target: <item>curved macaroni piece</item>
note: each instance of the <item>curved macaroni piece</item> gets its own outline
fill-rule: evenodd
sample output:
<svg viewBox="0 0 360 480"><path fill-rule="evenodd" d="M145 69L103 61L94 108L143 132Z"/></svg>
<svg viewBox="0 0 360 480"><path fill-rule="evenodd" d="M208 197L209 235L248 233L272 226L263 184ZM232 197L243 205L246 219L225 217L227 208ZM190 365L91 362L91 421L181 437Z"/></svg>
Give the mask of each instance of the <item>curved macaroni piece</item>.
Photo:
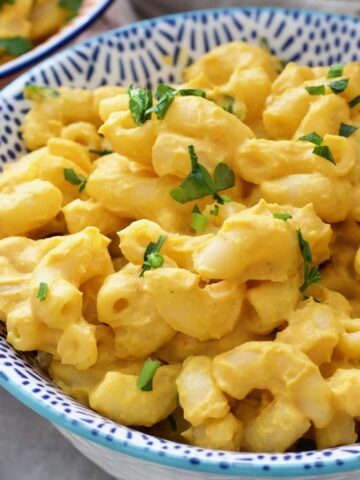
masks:
<svg viewBox="0 0 360 480"><path fill-rule="evenodd" d="M195 270L204 278L217 279L236 279L241 282L249 280L259 280L286 281L296 270L300 260L295 231L285 222L274 218L266 203L262 201L251 209L247 209L230 217L225 221L215 237L209 240L194 251L193 258Z"/></svg>
<svg viewBox="0 0 360 480"><path fill-rule="evenodd" d="M49 182L40 180L34 180L29 182L3 189L0 193L0 208L1 212L0 229L0 237L4 237L14 235L23 235L50 222L60 211L63 198L59 189L54 186Z"/></svg>
<svg viewBox="0 0 360 480"><path fill-rule="evenodd" d="M175 409L177 405L177 400L176 379L180 370L180 365L167 365L159 368L154 378L153 385L153 390L150 392L141 391L136 387L137 376L129 374L125 374L111 371L107 372L102 382L97 385L90 395L89 401L92 408L104 415L124 425L135 426L151 426L163 419L167 418Z"/></svg>
<svg viewBox="0 0 360 480"><path fill-rule="evenodd" d="M182 369L178 377L176 382L179 398L179 402L184 411L184 418L190 422L193 426L201 425L206 419L213 418L222 418L229 412L230 407L225 396L216 384L211 374L212 364L211 359L205 356L195 356L187 358L183 364Z"/></svg>
<svg viewBox="0 0 360 480"><path fill-rule="evenodd" d="M315 436L317 448L322 449L326 449L348 444L353 444L357 442L357 434L355 428L355 422L352 416L343 411L336 411L333 420L323 429L315 429Z"/></svg>
<svg viewBox="0 0 360 480"><path fill-rule="evenodd" d="M289 324L287 328L278 333L276 337L276 341L293 345L306 354L315 364L320 365L330 361L335 348L338 344L344 329L340 320L338 313L328 306L317 303L312 299L309 299L298 309L291 313L287 319Z"/></svg>
<svg viewBox="0 0 360 480"><path fill-rule="evenodd" d="M360 371L357 369L342 369L340 367L328 381L331 391L335 398L338 408L343 411L346 412L353 417L360 417L360 407L357 399L359 398L360 390Z"/></svg>
<svg viewBox="0 0 360 480"><path fill-rule="evenodd" d="M52 138L48 140L47 145L50 156L51 155L62 157L67 159L74 163L78 167L79 167L88 174L91 169L91 163L89 154L88 149L72 140L61 138Z"/></svg>
<svg viewBox="0 0 360 480"><path fill-rule="evenodd" d="M176 332L159 314L155 308L153 300L144 287L144 279L139 277L140 268L129 263L118 272L107 277L98 294L97 301L97 308L99 321L108 324L115 330L115 347L117 356L122 359L131 358L141 358L149 355L174 336Z"/></svg>
<svg viewBox="0 0 360 480"><path fill-rule="evenodd" d="M283 397L287 398L310 420L319 428L325 427L333 418L332 395L326 382L322 377L317 366L303 353L295 347L281 343L265 342L249 342L232 350L217 356L213 361L213 375L220 388L230 396L239 400L243 399L254 389L267 389L274 395L275 399ZM314 395L317 401L313 402ZM256 371L256 376L252 373Z"/></svg>
<svg viewBox="0 0 360 480"><path fill-rule="evenodd" d="M190 444L204 448L208 448L222 450L239 451L242 443L243 431L243 425L232 413L228 413L226 416L220 419L209 419L199 426L193 427L182 433L182 435Z"/></svg>
<svg viewBox="0 0 360 480"><path fill-rule="evenodd" d="M84 200L76 199L65 206L62 210L64 214L67 227L70 234L79 232L88 226L94 226L100 230L100 232L106 235L125 228L129 224L129 220L121 218L104 208L100 203L89 200Z"/></svg>
<svg viewBox="0 0 360 480"><path fill-rule="evenodd" d="M220 338L232 331L239 317L245 293L245 287L234 281L222 281L204 286L200 285L200 277L184 269L170 268L162 268L146 272L144 278L144 289L150 296L156 309L164 320L175 330L197 338L201 341Z"/></svg>
<svg viewBox="0 0 360 480"><path fill-rule="evenodd" d="M129 226L118 232L120 240L120 247L123 254L129 262L138 265L142 265L144 258L144 253L147 246L150 242L156 242L160 235L166 235L166 240L161 250L164 254L172 259L181 268L192 271L194 270L192 256L193 252L197 247L213 237L211 234L193 236L167 232L154 222L143 219L131 223Z"/></svg>
<svg viewBox="0 0 360 480"><path fill-rule="evenodd" d="M86 189L88 194L108 210L122 217L137 219L147 218L160 224L165 230L174 231L180 231L189 230L189 220L193 203L182 205L174 201L169 194L170 190L178 186L178 181L173 177L154 177L150 171L144 167L116 154L112 154L99 159L95 164L95 169L89 176Z"/></svg>

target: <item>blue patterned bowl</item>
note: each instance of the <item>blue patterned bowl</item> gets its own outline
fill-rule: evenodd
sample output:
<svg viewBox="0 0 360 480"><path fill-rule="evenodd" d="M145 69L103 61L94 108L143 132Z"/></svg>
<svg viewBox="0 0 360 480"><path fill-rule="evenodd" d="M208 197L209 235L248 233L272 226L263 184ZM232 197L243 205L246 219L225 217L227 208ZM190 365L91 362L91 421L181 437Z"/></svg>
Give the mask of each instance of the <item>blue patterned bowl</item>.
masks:
<svg viewBox="0 0 360 480"><path fill-rule="evenodd" d="M25 150L19 131L19 125L29 106L21 93L26 82L56 86L62 85L93 88L105 84L135 83L154 87L160 81L171 82L180 78L180 73L189 62L219 44L239 39L257 43L259 38L265 35L275 52L283 58L307 64L323 65L338 62L360 61L360 19L298 10L245 8L241 9L212 10L181 14L138 23L102 35L61 53L31 70L9 86L0 95L0 163L11 162ZM35 367L31 357L15 352L7 342L4 329L0 335L0 384L21 401L56 425L73 444L99 466L117 478L131 480L176 480L185 475L188 480L218 480L228 477L240 480L268 477L331 478L342 480L358 479L360 474L360 445L355 445L323 451L272 455L268 454L234 453L202 449L174 443L150 436L117 424L80 405L59 390ZM165 57L172 60L164 62Z"/></svg>
<svg viewBox="0 0 360 480"><path fill-rule="evenodd" d="M0 66L0 79L15 73L48 55L55 50L61 47L85 30L103 14L105 10L109 7L113 0L84 0L77 16L69 22L64 25L59 31L37 46L27 53L8 62Z"/></svg>

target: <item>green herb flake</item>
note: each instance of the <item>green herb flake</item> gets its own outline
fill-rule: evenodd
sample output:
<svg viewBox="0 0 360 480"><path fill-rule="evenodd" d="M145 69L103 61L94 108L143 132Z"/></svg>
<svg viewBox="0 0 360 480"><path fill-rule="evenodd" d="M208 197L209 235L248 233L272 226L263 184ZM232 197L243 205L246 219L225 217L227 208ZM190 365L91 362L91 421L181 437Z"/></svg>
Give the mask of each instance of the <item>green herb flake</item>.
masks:
<svg viewBox="0 0 360 480"><path fill-rule="evenodd" d="M300 288L300 291L303 292L313 283L319 283L321 280L321 275L318 266L312 266L313 260L310 247L309 242L304 239L300 229L297 229L296 231L301 254L304 260L304 281Z"/></svg>
<svg viewBox="0 0 360 480"><path fill-rule="evenodd" d="M259 47L266 51L272 55L272 51L269 42L266 37L262 36L261 38L260 36L258 43Z"/></svg>
<svg viewBox="0 0 360 480"><path fill-rule="evenodd" d="M342 136L347 138L349 137L358 130L358 127L353 126L348 124L342 123L341 123L339 131L339 136Z"/></svg>
<svg viewBox="0 0 360 480"><path fill-rule="evenodd" d="M300 141L305 141L310 142L316 145L321 145L323 140L323 137L322 137L315 132L312 132L303 136L298 139Z"/></svg>
<svg viewBox="0 0 360 480"><path fill-rule="evenodd" d="M330 66L327 76L328 79L339 77L341 77L343 74L344 66L341 64L335 64Z"/></svg>
<svg viewBox="0 0 360 480"><path fill-rule="evenodd" d="M52 98L56 98L60 96L60 92L57 90L50 87L45 86L41 86L33 84L29 84L24 87L23 95L26 98L33 101L38 101L47 100Z"/></svg>
<svg viewBox="0 0 360 480"><path fill-rule="evenodd" d="M196 96L204 98L206 98L206 93L204 90L200 89L179 89L177 93L181 96Z"/></svg>
<svg viewBox="0 0 360 480"><path fill-rule="evenodd" d="M144 88L136 88L131 85L128 89L129 101L129 108L133 119L136 125L139 126L141 125L151 118L151 110L153 101L152 92Z"/></svg>
<svg viewBox="0 0 360 480"><path fill-rule="evenodd" d="M219 205L217 204L215 204L213 208L210 210L210 214L214 216L218 216L219 212Z"/></svg>
<svg viewBox="0 0 360 480"><path fill-rule="evenodd" d="M0 38L0 51L3 50L8 54L14 56L19 56L31 50L32 46L31 41L26 37L17 36L13 37L5 38Z"/></svg>
<svg viewBox="0 0 360 480"><path fill-rule="evenodd" d="M359 95L356 97L347 104L350 106L350 108L354 108L356 106L360 103L360 95Z"/></svg>
<svg viewBox="0 0 360 480"><path fill-rule="evenodd" d="M101 150L94 149L90 148L89 151L91 153L96 155L103 156L108 155L114 153L114 151L105 149Z"/></svg>
<svg viewBox="0 0 360 480"><path fill-rule="evenodd" d="M66 181L67 181L73 185L80 185L79 191L80 193L85 189L87 181L88 180L79 175L71 168L64 168L64 177Z"/></svg>
<svg viewBox="0 0 360 480"><path fill-rule="evenodd" d="M149 359L145 361L139 376L138 376L136 384L138 389L145 392L152 391L153 389L153 380L157 371L161 365L161 361Z"/></svg>
<svg viewBox="0 0 360 480"><path fill-rule="evenodd" d="M216 167L214 173L214 180L206 168L198 163L198 159L193 145L189 145L188 150L191 162L191 173L182 181L181 186L170 191L171 198L180 203L185 203L210 195L221 204L225 202L225 196L220 196L217 192L228 189L233 187L235 183L235 176L233 171L224 163L219 163Z"/></svg>
<svg viewBox="0 0 360 480"><path fill-rule="evenodd" d="M336 80L332 82L328 83L330 84L328 85L333 92L333 93L338 94L342 93L347 87L349 82L349 79L342 79L340 80Z"/></svg>
<svg viewBox="0 0 360 480"><path fill-rule="evenodd" d="M153 268L161 268L164 262L164 258L160 254L159 252L167 237L166 235L161 235L156 243L150 242L146 248L144 254L144 262L140 273L140 277L143 277L145 272Z"/></svg>
<svg viewBox="0 0 360 480"><path fill-rule="evenodd" d="M171 429L174 432L178 431L177 430L177 423L174 417L172 416L174 415L169 415L167 418L168 421Z"/></svg>
<svg viewBox="0 0 360 480"><path fill-rule="evenodd" d="M274 212L273 214L273 218L282 220L287 221L287 220L292 218L292 215L284 212Z"/></svg>
<svg viewBox="0 0 360 480"><path fill-rule="evenodd" d="M312 153L323 158L324 158L329 161L335 165L336 165L336 163L332 153L329 147L324 145L320 146L317 146L313 149Z"/></svg>
<svg viewBox="0 0 360 480"><path fill-rule="evenodd" d="M321 85L317 86L309 86L305 87L305 88L310 95L316 96L321 95L325 95L325 87L324 85Z"/></svg>
<svg viewBox="0 0 360 480"><path fill-rule="evenodd" d="M58 0L58 5L62 8L69 11L69 17L66 19L69 20L77 16L82 5L83 1L84 0Z"/></svg>
<svg viewBox="0 0 360 480"><path fill-rule="evenodd" d="M196 204L192 210L192 223L191 225L194 230L199 233L205 231L208 223L208 220L206 216L202 214L201 213L199 208Z"/></svg>
<svg viewBox="0 0 360 480"><path fill-rule="evenodd" d="M48 291L48 287L47 283L41 282L40 282L37 293L36 298L40 300L38 301L43 301L47 298L46 297Z"/></svg>
<svg viewBox="0 0 360 480"><path fill-rule="evenodd" d="M15 0L0 0L0 10L4 5L9 4L14 4L15 2Z"/></svg>

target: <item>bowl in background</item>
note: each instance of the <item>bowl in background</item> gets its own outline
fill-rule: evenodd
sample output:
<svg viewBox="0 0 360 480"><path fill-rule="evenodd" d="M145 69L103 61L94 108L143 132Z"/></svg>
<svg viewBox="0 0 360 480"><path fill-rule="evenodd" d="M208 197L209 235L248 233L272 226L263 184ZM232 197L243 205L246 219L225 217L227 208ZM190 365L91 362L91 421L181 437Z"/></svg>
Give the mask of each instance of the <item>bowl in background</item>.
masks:
<svg viewBox="0 0 360 480"><path fill-rule="evenodd" d="M62 26L60 30L45 40L28 52L0 66L0 79L4 78L15 73L48 55L57 49L61 47L92 25L105 11L109 7L113 0L84 0L78 14L72 19Z"/></svg>
<svg viewBox="0 0 360 480"><path fill-rule="evenodd" d="M26 82L55 87L62 85L92 89L105 84L136 84L153 88L161 81L168 82L180 81L182 70L193 60L218 45L235 40L243 40L256 43L264 36L275 53L284 59L312 65L324 65L340 62L360 61L360 19L356 18L298 10L262 8L203 10L164 17L134 24L101 35L65 51L42 63L23 75L0 93L0 164L10 162L26 151L18 129L30 103L22 97L22 92ZM91 460L116 478L130 480L176 480L184 476L189 480L220 480L226 477L241 480L260 479L265 477L278 478L323 478L343 480L357 480L360 474L360 445L355 445L320 451L278 454L262 454L208 450L163 440L120 425L81 405L59 390L36 366L31 356L16 352L6 341L5 329L0 327L0 384L21 401L57 426L70 441Z"/></svg>

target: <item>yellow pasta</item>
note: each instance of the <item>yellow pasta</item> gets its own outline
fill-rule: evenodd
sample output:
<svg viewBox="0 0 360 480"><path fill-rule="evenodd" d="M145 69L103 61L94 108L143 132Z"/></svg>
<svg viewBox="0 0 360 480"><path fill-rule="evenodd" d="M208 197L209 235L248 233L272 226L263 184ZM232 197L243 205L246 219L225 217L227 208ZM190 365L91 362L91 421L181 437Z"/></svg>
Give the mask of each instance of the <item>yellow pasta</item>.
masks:
<svg viewBox="0 0 360 480"><path fill-rule="evenodd" d="M328 67L309 67L290 63L281 71L280 61L261 48L239 41L218 47L197 60L184 71L183 84L158 86L157 94L135 86L104 86L93 91L63 87L54 89L32 86L25 94L34 101L21 127L28 152L0 173L0 321L5 324L9 342L20 351L37 351L40 363L60 388L97 412L125 425L150 429L146 432L205 448L258 452L282 452L301 449L301 438L313 441L319 449L355 443L359 429L360 359L360 125L359 107L348 105L360 92L360 63L338 66L335 79L345 79L343 92L331 89ZM38 18L54 4L38 1L35 10L26 0L2 7L8 21L13 22L14 8L19 16L18 29L39 39L55 28L60 18L56 11L49 25L38 25ZM175 432L169 426L169 414L178 424ZM321 95L312 89L321 86Z"/></svg>

